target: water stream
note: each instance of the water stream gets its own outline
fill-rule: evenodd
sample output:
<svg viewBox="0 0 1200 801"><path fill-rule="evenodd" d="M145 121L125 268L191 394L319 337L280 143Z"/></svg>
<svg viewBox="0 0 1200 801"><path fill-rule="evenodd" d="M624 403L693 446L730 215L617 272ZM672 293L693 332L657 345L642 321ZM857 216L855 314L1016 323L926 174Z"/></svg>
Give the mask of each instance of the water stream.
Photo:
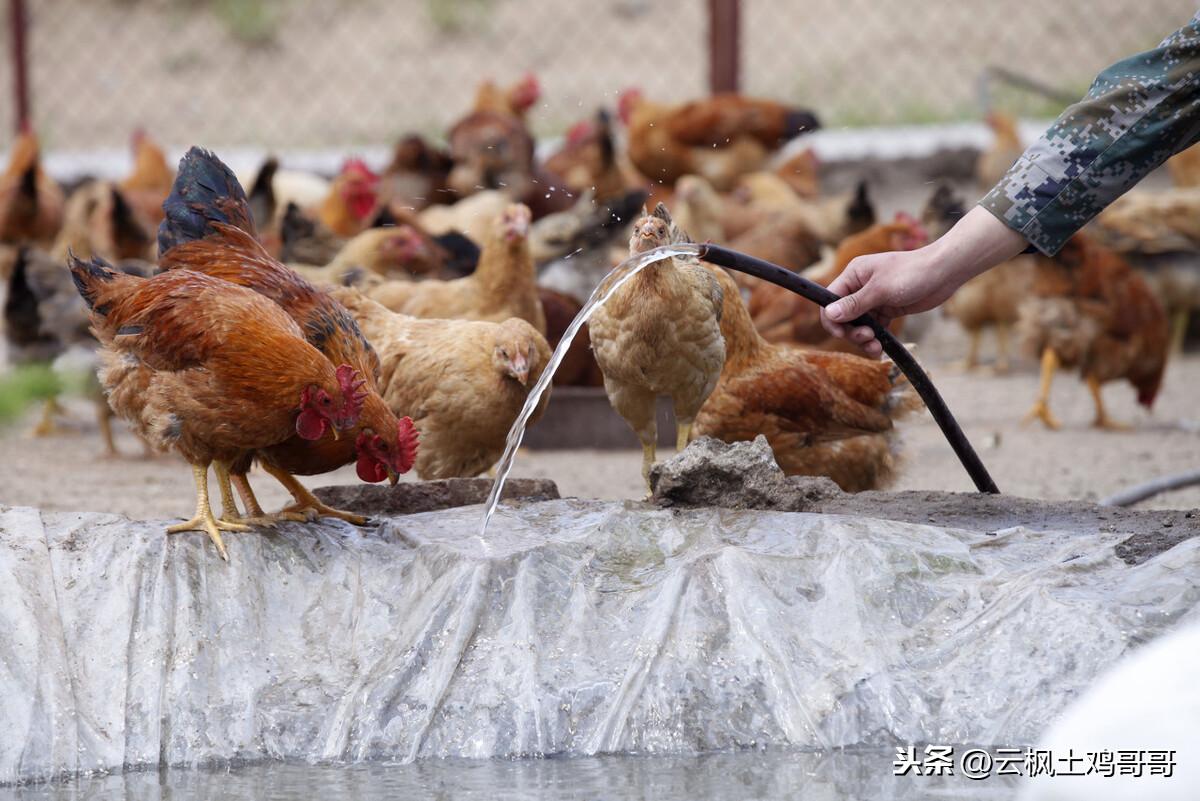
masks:
<svg viewBox="0 0 1200 801"><path fill-rule="evenodd" d="M624 284L649 265L670 257L690 255L695 256L700 253L700 247L689 242L657 248L627 259L616 267L598 284L577 316L570 324L555 350L546 368L530 392L525 404L507 435L505 449L497 465L495 482L486 504L485 511L478 535L483 547L487 548L486 532L490 521L496 511L505 482L512 469L516 453L522 441L528 422L551 384L554 374L563 360L575 337L597 307L605 302Z"/></svg>

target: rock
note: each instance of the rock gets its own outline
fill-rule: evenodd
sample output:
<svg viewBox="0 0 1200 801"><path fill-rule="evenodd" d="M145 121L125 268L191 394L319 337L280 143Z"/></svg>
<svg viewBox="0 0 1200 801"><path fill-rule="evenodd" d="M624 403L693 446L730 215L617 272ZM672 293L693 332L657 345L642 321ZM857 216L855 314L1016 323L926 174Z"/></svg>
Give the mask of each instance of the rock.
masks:
<svg viewBox="0 0 1200 801"><path fill-rule="evenodd" d="M787 477L777 463L765 437L760 435L754 441L729 443L708 437L697 438L675 457L655 465L651 472L652 500L664 506L712 507L790 511L807 511L823 500L841 495L841 489L829 478Z"/></svg>
<svg viewBox="0 0 1200 801"><path fill-rule="evenodd" d="M443 480L403 483L393 486L385 484L359 484L322 487L314 490L314 494L323 502L336 508L370 516L392 516L418 513L484 503L492 490L493 480L489 478L454 478ZM547 479L511 478L506 481L502 496L502 500L541 501L554 500L560 497L556 483Z"/></svg>

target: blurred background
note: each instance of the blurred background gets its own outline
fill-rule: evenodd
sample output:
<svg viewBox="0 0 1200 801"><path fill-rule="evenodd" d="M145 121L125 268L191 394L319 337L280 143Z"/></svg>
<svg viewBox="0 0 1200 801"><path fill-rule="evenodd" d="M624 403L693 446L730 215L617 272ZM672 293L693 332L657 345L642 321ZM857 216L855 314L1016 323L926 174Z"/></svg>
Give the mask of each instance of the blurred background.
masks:
<svg viewBox="0 0 1200 801"><path fill-rule="evenodd" d="M1058 0L869 2L856 0L411 0L4 0L6 58L0 60L0 87L12 92L16 54L11 30L19 5L24 7L29 101L33 121L46 149L125 148L131 127L139 124L166 144L310 149L391 144L404 131L438 134L466 109L482 75L506 82L533 71L544 85L539 107L528 118L536 135L553 135L634 84L656 99L680 100L704 94L716 80L721 87L819 109L827 127L929 123L979 119L983 76L989 67L1004 67L1067 97L1079 96L1099 69L1125 55L1148 48L1186 21L1197 8L1185 0ZM998 81L991 90L991 102L1020 118L1053 118L1063 102ZM20 103L0 102L0 131L12 131ZM725 22L712 37L711 14L740 16L740 37Z"/></svg>

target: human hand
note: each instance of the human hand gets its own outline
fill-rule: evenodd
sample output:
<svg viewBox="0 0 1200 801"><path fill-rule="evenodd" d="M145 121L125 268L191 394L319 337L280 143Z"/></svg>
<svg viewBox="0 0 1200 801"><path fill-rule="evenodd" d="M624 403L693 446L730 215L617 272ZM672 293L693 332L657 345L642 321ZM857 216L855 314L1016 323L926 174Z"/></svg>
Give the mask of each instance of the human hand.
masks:
<svg viewBox="0 0 1200 801"><path fill-rule="evenodd" d="M863 314L870 314L885 327L895 318L935 308L946 300L967 280L1020 253L1028 245L1024 238L978 205L970 211L943 237L917 250L866 255L855 258L827 288L843 298L821 310L821 323L829 333L858 344L870 356L879 357L883 348L870 327L848 325Z"/></svg>

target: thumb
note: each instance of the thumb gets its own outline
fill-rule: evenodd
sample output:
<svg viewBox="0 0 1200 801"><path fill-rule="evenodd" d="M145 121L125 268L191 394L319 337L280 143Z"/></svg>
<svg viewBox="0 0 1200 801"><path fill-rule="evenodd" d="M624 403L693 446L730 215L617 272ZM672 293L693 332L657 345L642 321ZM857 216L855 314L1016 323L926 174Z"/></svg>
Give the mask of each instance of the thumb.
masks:
<svg viewBox="0 0 1200 801"><path fill-rule="evenodd" d="M844 297L826 307L826 315L833 321L839 323L850 322L873 309L875 292L870 282L859 290Z"/></svg>

